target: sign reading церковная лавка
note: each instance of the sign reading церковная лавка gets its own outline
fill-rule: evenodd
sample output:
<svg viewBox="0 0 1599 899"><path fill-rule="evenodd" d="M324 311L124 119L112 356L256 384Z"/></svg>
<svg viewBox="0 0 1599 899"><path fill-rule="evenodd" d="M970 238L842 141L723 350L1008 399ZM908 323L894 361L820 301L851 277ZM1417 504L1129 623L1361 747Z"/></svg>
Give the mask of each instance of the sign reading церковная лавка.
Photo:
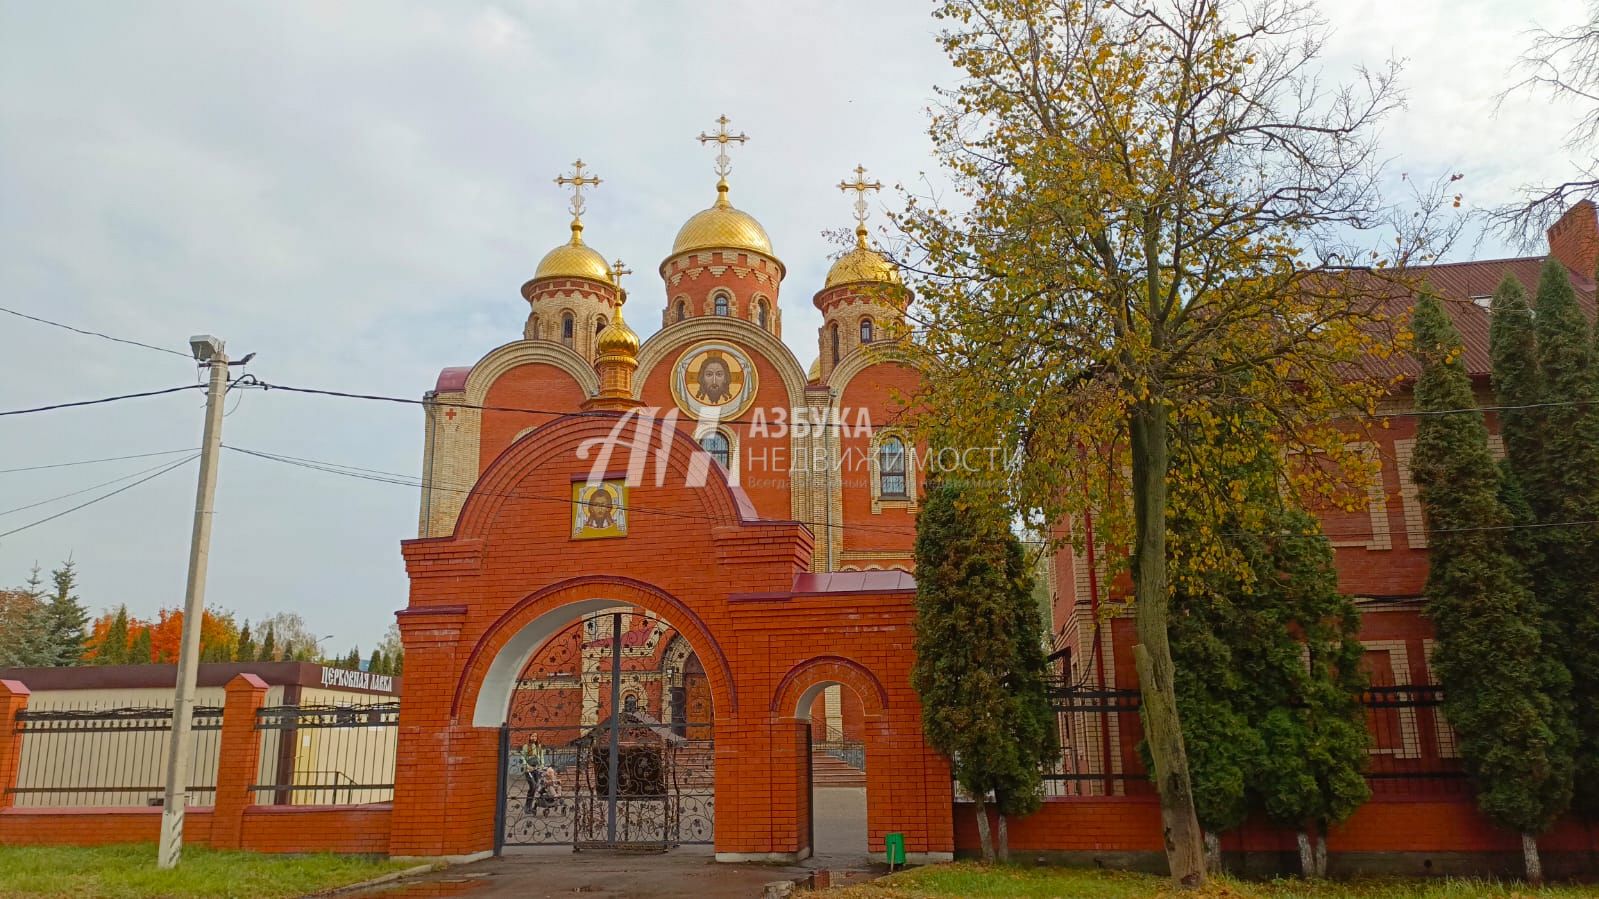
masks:
<svg viewBox="0 0 1599 899"><path fill-rule="evenodd" d="M322 672L322 686L327 687L367 690L382 692L393 692L393 676L375 674L371 672L328 667L323 667Z"/></svg>

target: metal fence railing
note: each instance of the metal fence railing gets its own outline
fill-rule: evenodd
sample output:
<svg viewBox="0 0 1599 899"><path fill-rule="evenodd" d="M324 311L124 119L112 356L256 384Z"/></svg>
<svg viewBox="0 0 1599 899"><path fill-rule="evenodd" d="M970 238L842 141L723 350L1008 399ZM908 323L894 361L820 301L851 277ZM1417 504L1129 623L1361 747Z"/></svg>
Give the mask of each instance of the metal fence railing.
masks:
<svg viewBox="0 0 1599 899"><path fill-rule="evenodd" d="M1143 737L1139 691L1132 689L1102 689L1058 683L1050 690L1062 747L1060 760L1045 773L1046 796L1090 796L1151 794L1152 790L1138 746ZM1371 738L1371 749L1365 773L1374 798L1469 794L1470 787L1456 749L1455 734L1443 715L1441 688L1431 685L1385 685L1369 687L1360 696Z"/></svg>
<svg viewBox="0 0 1599 899"><path fill-rule="evenodd" d="M399 702L383 701L365 704L277 706L259 708L255 724L261 740L261 760L257 780L251 787L256 805L350 805L393 801Z"/></svg>
<svg viewBox="0 0 1599 899"><path fill-rule="evenodd" d="M161 805L166 783L166 771L173 712L170 706L102 706L86 703L24 710L16 714L15 731L22 736L20 765L15 786L7 789L16 807L128 807ZM195 747L188 789L193 803L204 805L214 801L222 721L222 708L203 706L193 708L192 731Z"/></svg>

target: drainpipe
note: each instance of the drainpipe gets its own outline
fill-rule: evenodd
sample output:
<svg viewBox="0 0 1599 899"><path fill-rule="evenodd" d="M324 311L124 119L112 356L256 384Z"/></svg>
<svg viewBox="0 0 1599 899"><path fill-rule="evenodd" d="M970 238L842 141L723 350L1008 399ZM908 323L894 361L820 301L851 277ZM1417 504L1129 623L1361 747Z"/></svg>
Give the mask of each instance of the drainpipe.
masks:
<svg viewBox="0 0 1599 899"><path fill-rule="evenodd" d="M1095 542L1092 514L1085 511L1085 538L1089 585L1091 593L1090 602L1094 627L1092 632L1094 643L1093 652L1098 690L1101 694L1101 719L1100 723L1102 750L1102 772L1104 779L1105 796L1113 795L1113 778L1111 770L1111 744L1108 727L1109 715L1105 708L1106 676L1103 653L1103 641L1100 632L1099 604Z"/></svg>

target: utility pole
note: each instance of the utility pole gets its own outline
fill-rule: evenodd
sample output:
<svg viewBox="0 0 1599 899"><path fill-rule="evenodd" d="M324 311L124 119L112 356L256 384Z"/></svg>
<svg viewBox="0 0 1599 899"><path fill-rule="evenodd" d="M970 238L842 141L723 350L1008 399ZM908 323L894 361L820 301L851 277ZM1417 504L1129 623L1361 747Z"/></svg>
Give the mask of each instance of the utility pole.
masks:
<svg viewBox="0 0 1599 899"><path fill-rule="evenodd" d="M218 459L220 454L223 407L229 368L223 341L207 334L190 338L191 349L200 365L209 368L206 410L186 588L186 595L172 719L157 866L165 870L175 867L181 858L184 820L193 752L191 729L198 670L198 660Z"/></svg>

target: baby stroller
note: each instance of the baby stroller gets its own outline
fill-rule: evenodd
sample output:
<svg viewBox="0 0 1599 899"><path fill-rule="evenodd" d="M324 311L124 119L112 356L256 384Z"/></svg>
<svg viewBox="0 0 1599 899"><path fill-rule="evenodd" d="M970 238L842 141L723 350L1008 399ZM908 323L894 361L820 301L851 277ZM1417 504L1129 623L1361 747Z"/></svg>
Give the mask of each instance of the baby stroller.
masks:
<svg viewBox="0 0 1599 899"><path fill-rule="evenodd" d="M529 789L524 804L524 814L530 814L537 810L546 814L553 809L558 810L563 806L559 795L558 774L553 766L540 766L534 765L525 770L524 775L529 785Z"/></svg>

